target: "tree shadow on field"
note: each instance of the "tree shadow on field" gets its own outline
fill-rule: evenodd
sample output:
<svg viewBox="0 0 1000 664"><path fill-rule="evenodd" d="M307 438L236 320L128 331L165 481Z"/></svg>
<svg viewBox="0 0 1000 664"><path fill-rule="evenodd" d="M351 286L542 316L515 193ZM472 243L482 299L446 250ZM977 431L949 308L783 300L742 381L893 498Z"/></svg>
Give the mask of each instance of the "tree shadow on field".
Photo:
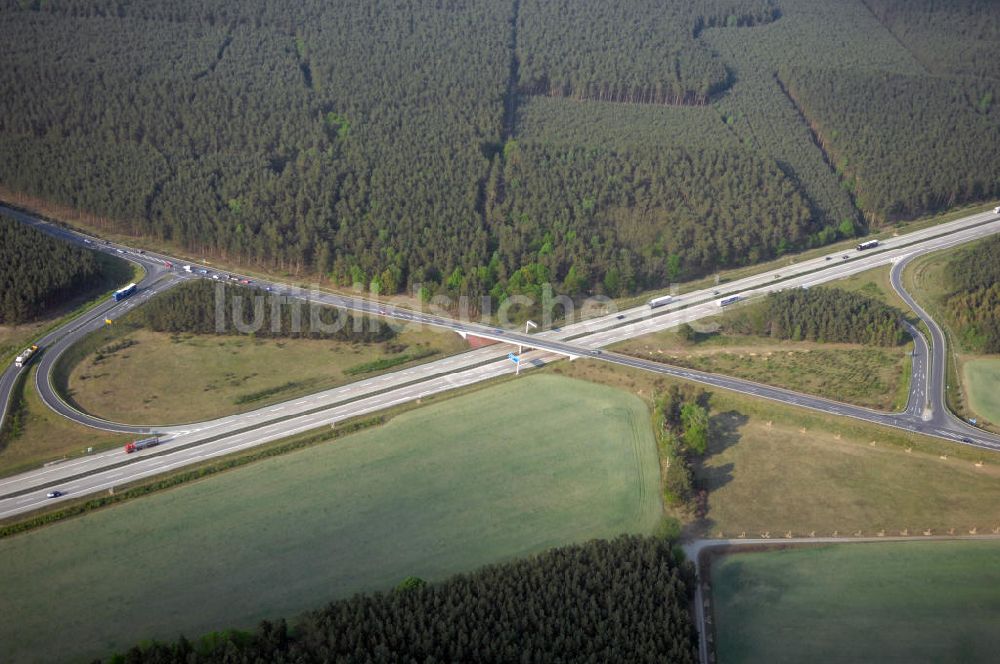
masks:
<svg viewBox="0 0 1000 664"><path fill-rule="evenodd" d="M713 458L740 442L742 436L741 429L750 421L748 416L735 410L731 410L712 416L709 421L709 438L708 449L703 458L695 460L692 466L695 481L697 526L705 533L715 525L710 516L711 509L710 502L711 493L732 481L733 477L734 464L709 465Z"/></svg>

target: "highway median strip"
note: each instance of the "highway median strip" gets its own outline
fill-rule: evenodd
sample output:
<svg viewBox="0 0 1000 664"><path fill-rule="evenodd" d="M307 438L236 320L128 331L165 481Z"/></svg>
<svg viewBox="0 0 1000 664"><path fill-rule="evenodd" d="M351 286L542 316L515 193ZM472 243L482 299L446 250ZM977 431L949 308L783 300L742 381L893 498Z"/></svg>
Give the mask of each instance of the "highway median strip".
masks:
<svg viewBox="0 0 1000 664"><path fill-rule="evenodd" d="M149 454L138 457L127 457L120 462L90 471L48 482L32 488L0 495L0 499L14 498L59 485L98 473L104 472L155 457L165 457L177 452L256 430L262 426L276 424L293 419L312 415L368 398L388 393L436 378L451 372L445 370L422 379L417 379L394 386L387 387L305 411L272 418L231 431L225 432L186 444L160 450L154 454ZM466 367L464 371L472 370L480 367L505 361L507 358L494 358ZM150 427L151 431L155 431L158 427Z"/></svg>

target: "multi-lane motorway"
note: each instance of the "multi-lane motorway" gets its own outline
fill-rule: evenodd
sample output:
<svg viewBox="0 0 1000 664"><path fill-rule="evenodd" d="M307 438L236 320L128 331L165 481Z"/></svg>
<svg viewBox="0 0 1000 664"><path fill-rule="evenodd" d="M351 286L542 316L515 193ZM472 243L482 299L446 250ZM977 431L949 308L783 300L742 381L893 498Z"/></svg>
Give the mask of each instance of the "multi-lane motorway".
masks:
<svg viewBox="0 0 1000 664"><path fill-rule="evenodd" d="M909 403L902 413L883 413L738 379L678 368L605 351L600 347L718 313L717 298L736 292L748 297L784 288L807 287L894 262L895 276L909 257L966 242L1000 231L1000 215L985 213L886 240L876 251L839 253L808 260L710 289L679 295L670 305L651 311L647 305L612 313L531 335L387 305L362 298L296 290L282 284L259 283L291 297L390 318L401 322L433 325L465 334L498 340L506 344L472 351L239 415L197 424L163 426L112 423L78 412L63 402L48 384L48 369L61 351L102 323L105 315L120 315L124 309L100 309L77 320L70 328L54 332L39 367L37 382L44 401L62 414L84 424L110 430L144 433L153 430L165 434L165 445L128 456L117 450L96 454L0 480L0 518L35 509L45 503L45 489L58 486L67 499L119 485L183 465L196 462L468 384L511 373L514 366L505 359L511 343L537 349L523 354L523 367L557 357L589 357L822 411L999 450L1000 437L975 429L947 413L934 391L944 345L935 336L933 358L919 333L915 337L913 378ZM182 261L159 255L123 254L148 269L138 298L130 306L191 276L176 269ZM107 251L127 251L19 214L23 220L75 242L85 242ZM164 270L164 261L173 262L174 271Z"/></svg>

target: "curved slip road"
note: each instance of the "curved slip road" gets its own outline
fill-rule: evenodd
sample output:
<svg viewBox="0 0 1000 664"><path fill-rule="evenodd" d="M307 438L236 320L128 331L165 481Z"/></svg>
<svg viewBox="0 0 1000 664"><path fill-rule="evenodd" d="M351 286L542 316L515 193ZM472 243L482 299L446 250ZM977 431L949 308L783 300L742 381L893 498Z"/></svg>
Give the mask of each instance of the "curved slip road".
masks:
<svg viewBox="0 0 1000 664"><path fill-rule="evenodd" d="M171 468L258 444L432 394L513 372L513 366L505 360L508 348L485 348L344 386L305 398L206 423L155 428L169 434L163 446L128 456L118 449L0 480L0 518L45 505L44 488L55 486L68 490L66 499L138 479ZM322 293L307 293L279 284L271 284L278 292L310 301L413 323L420 323L539 349L524 355L525 364L543 363L559 356L586 356L834 414L945 438L990 449L1000 449L1000 438L977 431L975 438L947 423L927 422L920 416L925 395L913 389L905 412L883 413L747 381L659 364L598 350L602 346L717 313L716 294L706 289L680 296L670 305L651 312L645 305L529 336L488 326L462 322L358 298ZM810 286L901 260L908 255L952 246L1000 231L997 215L981 214L886 241L878 251L822 257L727 284L724 293L764 293L789 287ZM915 337L915 377L927 350L918 333ZM98 427L118 426L99 420Z"/></svg>

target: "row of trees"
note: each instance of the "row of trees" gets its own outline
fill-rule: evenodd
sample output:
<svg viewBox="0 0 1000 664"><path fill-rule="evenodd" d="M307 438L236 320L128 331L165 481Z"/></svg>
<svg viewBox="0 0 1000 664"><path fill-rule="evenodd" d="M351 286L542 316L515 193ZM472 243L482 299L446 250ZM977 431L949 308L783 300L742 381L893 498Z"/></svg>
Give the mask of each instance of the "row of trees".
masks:
<svg viewBox="0 0 1000 664"><path fill-rule="evenodd" d="M694 582L692 566L678 563L667 540L626 536L610 541L597 541L556 549L534 557L488 567L429 586L411 577L392 593L356 596L306 615L290 630L284 621L262 622L255 632L214 634L195 644L183 638L175 643L138 646L110 660L116 664L272 663L367 662L669 662L680 664L697 662L697 637L688 607Z"/></svg>
<svg viewBox="0 0 1000 664"><path fill-rule="evenodd" d="M630 103L677 104L705 104L711 96L728 86L729 76L724 64L695 37L706 27L752 25L771 21L779 15L773 0L668 0L637 0L625 3L610 3L597 0L521 0L517 27L517 52L519 64L519 88L523 93Z"/></svg>
<svg viewBox="0 0 1000 664"><path fill-rule="evenodd" d="M130 314L130 319L151 330L174 333L217 334L250 334L263 338L324 338L352 342L371 343L391 340L396 334L392 327L375 318L357 318L343 310L325 306L309 305L276 293L257 288L199 280L183 284L157 296Z"/></svg>
<svg viewBox="0 0 1000 664"><path fill-rule="evenodd" d="M946 309L964 347L971 351L979 353L1000 353L1000 237L992 237L965 251L949 262L947 270L948 278L948 294L946 298Z"/></svg>
<svg viewBox="0 0 1000 664"><path fill-rule="evenodd" d="M654 398L653 422L661 464L661 474L663 481L664 502L670 507L679 507L688 505L695 501L699 516L704 516L703 493L700 500L695 491L692 464L705 455L708 449L710 430L709 409L711 395L702 389L689 386L671 385L666 391Z"/></svg>
<svg viewBox="0 0 1000 664"><path fill-rule="evenodd" d="M867 296L834 288L814 288L810 289L792 289L768 295L763 303L736 310L726 318L726 328L735 333L765 336L781 339L852 343L879 346L895 346L903 342L906 336L902 314L899 310Z"/></svg>
<svg viewBox="0 0 1000 664"><path fill-rule="evenodd" d="M1000 163L995 156L1000 143L1000 107L991 100L1000 98L1000 81L993 79L957 79L887 73L848 72L835 70L789 69L781 74L789 91L811 121L824 148L830 154L847 187L853 191L859 206L881 221L912 217L966 202L1000 197Z"/></svg>
<svg viewBox="0 0 1000 664"><path fill-rule="evenodd" d="M49 308L90 289L102 281L101 268L93 252L80 249L0 214L0 324L16 324L35 319L44 314Z"/></svg>

